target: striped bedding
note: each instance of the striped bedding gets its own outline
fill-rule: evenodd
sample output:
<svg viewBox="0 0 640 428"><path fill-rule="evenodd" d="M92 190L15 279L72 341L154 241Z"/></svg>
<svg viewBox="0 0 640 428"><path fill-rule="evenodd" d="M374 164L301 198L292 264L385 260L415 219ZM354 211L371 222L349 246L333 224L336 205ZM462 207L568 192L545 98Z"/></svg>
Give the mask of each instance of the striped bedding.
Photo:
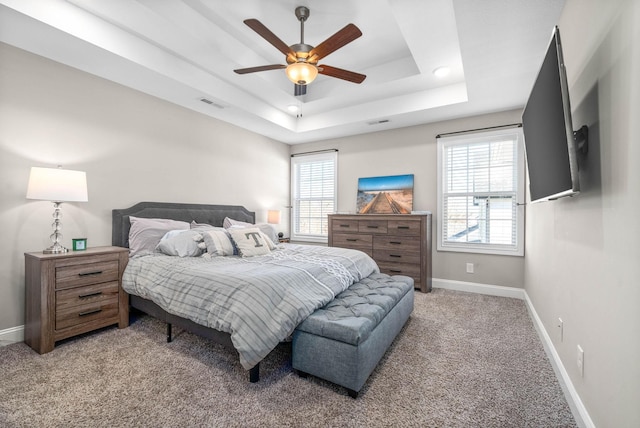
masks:
<svg viewBox="0 0 640 428"><path fill-rule="evenodd" d="M299 323L317 309L323 306L352 284L379 270L375 262L367 255L359 251L339 248L285 244L279 246L268 255L245 258L234 256L206 258L202 257L184 258L156 254L133 258L129 261L123 276L123 287L125 291L152 301L168 312L220 331L230 333L232 342L237 350L243 367L248 370L261 361L281 341L287 338Z"/></svg>

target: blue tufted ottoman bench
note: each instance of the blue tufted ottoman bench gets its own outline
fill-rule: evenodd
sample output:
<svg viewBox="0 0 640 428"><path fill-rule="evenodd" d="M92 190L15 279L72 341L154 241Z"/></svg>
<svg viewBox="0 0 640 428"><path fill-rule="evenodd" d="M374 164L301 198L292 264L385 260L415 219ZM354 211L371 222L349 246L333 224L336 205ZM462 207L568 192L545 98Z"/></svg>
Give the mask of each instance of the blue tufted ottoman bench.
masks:
<svg viewBox="0 0 640 428"><path fill-rule="evenodd" d="M292 342L292 367L303 377L309 374L345 387L351 397L356 398L360 390L388 348L402 328L413 310L414 298L414 282L412 278L404 276L391 276L384 274L374 274L352 285L324 307L317 310L298 326L294 332Z"/></svg>

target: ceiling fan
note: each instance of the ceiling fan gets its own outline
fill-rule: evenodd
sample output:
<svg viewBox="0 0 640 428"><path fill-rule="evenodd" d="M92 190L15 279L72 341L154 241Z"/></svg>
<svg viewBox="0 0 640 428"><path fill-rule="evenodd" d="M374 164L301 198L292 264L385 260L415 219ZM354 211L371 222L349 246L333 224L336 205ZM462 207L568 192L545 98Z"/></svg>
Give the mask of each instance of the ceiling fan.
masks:
<svg viewBox="0 0 640 428"><path fill-rule="evenodd" d="M366 75L322 64L318 66L318 61L361 36L361 32L356 25L350 23L330 37L315 47L304 43L304 23L310 15L310 10L304 6L300 6L295 9L295 14L301 25L301 39L300 43L288 46L257 19L248 19L243 22L284 54L286 58L287 65L277 64L238 69L234 70L237 74L244 74L279 69L286 69L287 76L296 86L295 95L303 95L306 91L306 85L310 83L320 74L349 81L358 84L365 80Z"/></svg>

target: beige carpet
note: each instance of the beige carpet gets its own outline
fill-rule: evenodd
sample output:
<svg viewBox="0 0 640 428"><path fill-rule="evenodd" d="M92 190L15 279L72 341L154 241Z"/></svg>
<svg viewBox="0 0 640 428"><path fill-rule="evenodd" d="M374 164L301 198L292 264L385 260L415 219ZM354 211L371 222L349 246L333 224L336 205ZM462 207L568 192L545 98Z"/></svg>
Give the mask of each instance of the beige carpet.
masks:
<svg viewBox="0 0 640 428"><path fill-rule="evenodd" d="M128 329L111 328L62 342L49 354L39 355L22 343L0 348L0 427L130 427L243 427L248 426L379 427L568 427L576 425L522 301L436 289L428 295L417 292L414 312L404 329L372 375L356 401L341 388L312 377L304 379L292 373L290 365L290 346L282 344L261 364L261 383L250 384L234 353L188 333L176 331L174 343L165 343L164 325L147 316L139 316Z"/></svg>

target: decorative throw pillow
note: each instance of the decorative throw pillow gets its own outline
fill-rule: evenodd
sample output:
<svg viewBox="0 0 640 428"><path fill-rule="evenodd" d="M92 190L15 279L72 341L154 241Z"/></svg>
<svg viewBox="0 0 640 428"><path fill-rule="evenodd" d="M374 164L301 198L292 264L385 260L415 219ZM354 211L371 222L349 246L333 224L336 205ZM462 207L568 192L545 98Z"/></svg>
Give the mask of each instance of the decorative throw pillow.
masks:
<svg viewBox="0 0 640 428"><path fill-rule="evenodd" d="M129 239L130 257L153 253L161 238L168 232L174 230L189 230L189 223L183 221L179 221L167 219L143 218L129 216L131 227L129 233Z"/></svg>
<svg viewBox="0 0 640 428"><path fill-rule="evenodd" d="M238 249L239 254L243 257L249 257L267 254L271 252L271 246L268 241L270 240L257 228L249 228L233 227L228 230Z"/></svg>
<svg viewBox="0 0 640 428"><path fill-rule="evenodd" d="M212 256L227 256L236 254L234 247L228 232L224 229L211 227L203 230L199 230L203 237L205 242L208 254Z"/></svg>
<svg viewBox="0 0 640 428"><path fill-rule="evenodd" d="M277 232L274 226L270 224L266 223L253 224L245 222L234 220L226 216L222 224L224 228L228 229L232 227L241 227L258 228L275 244L279 243Z"/></svg>
<svg viewBox="0 0 640 428"><path fill-rule="evenodd" d="M190 224L190 228L193 229L210 229L216 227L212 225L207 223L198 223L194 221L193 220Z"/></svg>
<svg viewBox="0 0 640 428"><path fill-rule="evenodd" d="M200 256L204 252L202 248L200 248L199 243L203 241L203 236L200 232L191 230L168 231L158 244L156 250L171 256L186 257L195 257Z"/></svg>

